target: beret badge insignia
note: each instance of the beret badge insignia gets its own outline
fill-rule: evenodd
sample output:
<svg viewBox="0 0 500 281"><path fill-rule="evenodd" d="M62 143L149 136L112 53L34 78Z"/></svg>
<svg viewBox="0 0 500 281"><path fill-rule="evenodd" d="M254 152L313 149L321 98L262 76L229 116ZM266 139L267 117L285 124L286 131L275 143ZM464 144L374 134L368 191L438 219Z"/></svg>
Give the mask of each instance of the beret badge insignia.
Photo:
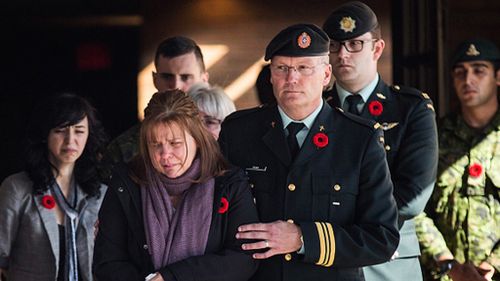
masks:
<svg viewBox="0 0 500 281"><path fill-rule="evenodd" d="M297 43L300 48L304 49L309 47L311 43L311 38L306 32L302 32L302 34L300 34L297 40Z"/></svg>
<svg viewBox="0 0 500 281"><path fill-rule="evenodd" d="M353 32L356 27L356 21L350 17L343 17L339 23L340 23L340 29L342 29L345 33L349 32Z"/></svg>
<svg viewBox="0 0 500 281"><path fill-rule="evenodd" d="M466 53L466 55L471 56L476 56L480 55L480 53L476 48L474 44L470 44L470 45Z"/></svg>

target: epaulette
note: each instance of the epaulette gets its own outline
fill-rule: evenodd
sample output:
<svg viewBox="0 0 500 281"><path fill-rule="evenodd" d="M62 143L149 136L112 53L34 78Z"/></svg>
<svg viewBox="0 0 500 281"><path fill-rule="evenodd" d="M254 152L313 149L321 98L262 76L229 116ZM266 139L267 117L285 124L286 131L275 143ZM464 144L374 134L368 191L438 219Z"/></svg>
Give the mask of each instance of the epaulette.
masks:
<svg viewBox="0 0 500 281"><path fill-rule="evenodd" d="M268 107L267 105L259 105L259 106L247 109L239 110L232 113L225 118L224 121L230 120L237 119L241 117L246 116L253 113L260 111Z"/></svg>
<svg viewBox="0 0 500 281"><path fill-rule="evenodd" d="M397 85L393 85L390 87L392 91L396 93L407 94L420 97L421 98L427 100L431 100L430 96L426 93L419 90L415 88L405 86Z"/></svg>
<svg viewBox="0 0 500 281"><path fill-rule="evenodd" d="M375 129L375 130L380 128L381 126L379 123L374 121L370 119L366 119L359 116L357 116L353 114L346 114L343 109L339 107L335 107L335 111L336 109L340 114L349 119L355 122L370 128Z"/></svg>
<svg viewBox="0 0 500 281"><path fill-rule="evenodd" d="M427 108L433 111L435 111L434 106L433 108L433 103L430 97L427 93L421 91L415 88L404 86L397 85L393 85L390 87L393 92L397 93L406 94L417 97L427 102L426 104Z"/></svg>

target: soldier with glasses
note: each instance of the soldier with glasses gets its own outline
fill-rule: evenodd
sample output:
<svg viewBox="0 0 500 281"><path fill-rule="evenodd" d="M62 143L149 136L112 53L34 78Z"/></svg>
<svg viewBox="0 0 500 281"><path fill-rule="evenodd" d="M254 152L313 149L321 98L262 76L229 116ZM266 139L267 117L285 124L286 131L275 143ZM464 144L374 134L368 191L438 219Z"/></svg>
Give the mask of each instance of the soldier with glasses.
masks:
<svg viewBox="0 0 500 281"><path fill-rule="evenodd" d="M385 263L364 268L365 280L370 281L402 281L422 280L420 266L418 258L420 254L418 241L415 232L415 224L413 218L422 212L432 192L436 174L437 162L437 133L433 105L428 95L416 89L397 85L389 86L380 77L377 70L377 65L385 46L377 18L372 9L363 3L355 1L346 3L334 10L324 23L323 28L330 38L330 62L332 66L332 72L336 80L334 86L326 95L330 105L341 108L353 114L378 122L384 131L384 146L394 188L393 194L398 206L400 243L391 260Z"/></svg>

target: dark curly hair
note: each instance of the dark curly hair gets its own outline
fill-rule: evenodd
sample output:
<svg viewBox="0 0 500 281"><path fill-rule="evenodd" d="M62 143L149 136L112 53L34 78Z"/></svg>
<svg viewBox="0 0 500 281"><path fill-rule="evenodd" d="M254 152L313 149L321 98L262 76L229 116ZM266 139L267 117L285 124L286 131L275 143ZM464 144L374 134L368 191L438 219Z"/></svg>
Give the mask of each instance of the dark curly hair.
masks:
<svg viewBox="0 0 500 281"><path fill-rule="evenodd" d="M100 180L98 174L97 167L102 151L107 140L107 136L100 122L97 118L97 113L94 107L84 98L73 93L64 93L54 95L43 102L36 108L27 131L27 140L26 153L24 158L27 174L33 182L33 190L35 194L44 193L55 180L52 169L58 170L49 162L48 153L48 145L47 140L51 129L71 126L78 123L87 116L89 135L83 153L76 161L74 169L74 176L76 181L81 187L85 193L91 196L99 196Z"/></svg>

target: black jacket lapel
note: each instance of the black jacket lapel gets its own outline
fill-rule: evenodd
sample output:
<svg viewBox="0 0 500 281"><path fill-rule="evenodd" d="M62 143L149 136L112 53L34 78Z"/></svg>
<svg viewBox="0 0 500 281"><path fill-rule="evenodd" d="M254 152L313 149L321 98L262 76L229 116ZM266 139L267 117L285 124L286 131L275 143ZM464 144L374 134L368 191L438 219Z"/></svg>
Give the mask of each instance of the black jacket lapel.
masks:
<svg viewBox="0 0 500 281"><path fill-rule="evenodd" d="M333 126L333 109L325 101L322 108L312 126L293 164L295 165L299 165L311 159L317 153L322 149L315 144L313 139L317 133L323 133L327 135L329 140L333 139L332 138L333 132L332 124Z"/></svg>
<svg viewBox="0 0 500 281"><path fill-rule="evenodd" d="M277 107L274 107L269 117L265 122L264 126L268 126L270 128L267 132L262 138L263 141L281 162L287 166L289 166L291 162L291 157L288 148L283 128L283 124L278 112Z"/></svg>

